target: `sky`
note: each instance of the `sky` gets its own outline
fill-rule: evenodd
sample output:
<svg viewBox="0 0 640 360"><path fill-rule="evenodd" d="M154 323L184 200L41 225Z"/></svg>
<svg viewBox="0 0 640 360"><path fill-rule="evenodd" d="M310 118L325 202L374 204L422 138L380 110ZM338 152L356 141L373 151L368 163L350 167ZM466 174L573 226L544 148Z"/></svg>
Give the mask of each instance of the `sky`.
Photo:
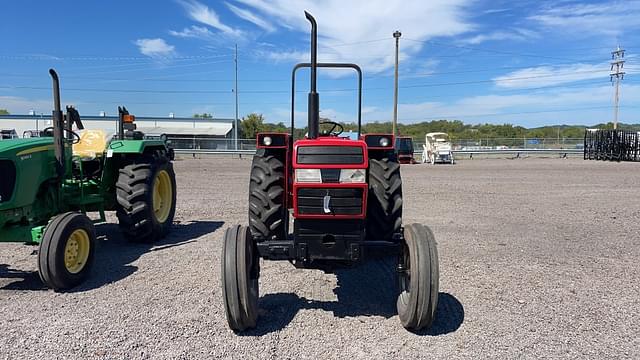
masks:
<svg viewBox="0 0 640 360"><path fill-rule="evenodd" d="M397 29L403 33L399 41L399 91L398 122L406 124L439 119L461 120L466 123L507 123L531 127L561 124L593 124L613 120L613 87L609 79L611 52L619 45L626 50L625 76L621 86L619 122L640 124L640 0L613 1L411 0L325 0L282 0L50 1L20 0L0 3L0 106L15 114L52 112L49 68L56 68L61 78L62 103L75 105L83 115L115 114L119 104L138 116L165 116L188 117L204 111L222 119L235 117L235 46L238 54L238 102L240 118L252 112L262 113L268 122L290 122L291 102L291 71L296 62L309 62L309 25L304 16L304 9L312 13L318 22L319 62L357 62L364 72L362 115L364 122L391 121L393 112L395 41L392 35ZM351 71L320 69L318 82L321 116L337 121L355 121L357 112L357 79ZM309 71L301 70L296 80L296 126L306 124L306 94L309 88Z"/></svg>

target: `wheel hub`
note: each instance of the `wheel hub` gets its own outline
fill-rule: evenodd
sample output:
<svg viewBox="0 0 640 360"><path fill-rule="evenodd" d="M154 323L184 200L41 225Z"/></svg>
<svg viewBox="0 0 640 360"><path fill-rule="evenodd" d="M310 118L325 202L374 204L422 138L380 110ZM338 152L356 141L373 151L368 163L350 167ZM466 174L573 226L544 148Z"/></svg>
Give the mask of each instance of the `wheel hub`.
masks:
<svg viewBox="0 0 640 360"><path fill-rule="evenodd" d="M89 236L85 230L79 229L73 232L69 237L65 245L64 256L64 264L66 269L69 273L76 274L80 272L85 266L89 257L90 247L90 243Z"/></svg>
<svg viewBox="0 0 640 360"><path fill-rule="evenodd" d="M155 217L158 222L163 223L167 221L171 210L173 198L173 190L170 177L166 170L162 170L157 173L154 183L152 204Z"/></svg>

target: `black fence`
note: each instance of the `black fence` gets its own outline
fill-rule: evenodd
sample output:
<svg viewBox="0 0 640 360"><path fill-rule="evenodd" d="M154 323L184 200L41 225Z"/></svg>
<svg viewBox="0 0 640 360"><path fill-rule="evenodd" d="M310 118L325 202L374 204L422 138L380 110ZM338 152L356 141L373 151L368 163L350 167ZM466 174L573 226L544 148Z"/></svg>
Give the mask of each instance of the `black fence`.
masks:
<svg viewBox="0 0 640 360"><path fill-rule="evenodd" d="M584 144L584 160L591 160L628 161L640 161L640 148L639 144L640 132L619 130L588 130L585 131Z"/></svg>

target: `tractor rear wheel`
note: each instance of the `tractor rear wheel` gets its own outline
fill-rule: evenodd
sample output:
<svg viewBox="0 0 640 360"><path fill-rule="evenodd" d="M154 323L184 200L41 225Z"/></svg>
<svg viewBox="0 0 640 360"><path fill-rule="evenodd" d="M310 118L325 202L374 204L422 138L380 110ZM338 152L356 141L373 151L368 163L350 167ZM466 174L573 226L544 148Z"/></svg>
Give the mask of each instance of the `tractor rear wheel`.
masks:
<svg viewBox="0 0 640 360"><path fill-rule="evenodd" d="M230 328L237 332L255 327L258 316L259 276L259 258L255 243L247 226L234 225L226 230L223 244L221 278L226 317Z"/></svg>
<svg viewBox="0 0 640 360"><path fill-rule="evenodd" d="M366 234L368 239L373 240L391 240L394 234L400 231L402 222L402 207L403 203L402 194L402 182L400 174L400 165L396 162L385 158L381 160L369 159L369 187L367 211L367 225Z"/></svg>
<svg viewBox="0 0 640 360"><path fill-rule="evenodd" d="M274 156L262 153L258 153L253 158L250 178L249 199L249 225L251 233L256 241L276 239L284 239L286 236L285 231L288 219L287 210L284 205L286 195L284 189L285 184L284 165L279 159Z"/></svg>
<svg viewBox="0 0 640 360"><path fill-rule="evenodd" d="M90 219L84 214L73 212L68 212L55 217L45 228L39 247L38 258L38 268L40 277L44 284L55 290L63 290L72 288L83 282L89 274L93 261L95 249L96 237L94 226Z"/></svg>
<svg viewBox="0 0 640 360"><path fill-rule="evenodd" d="M176 182L173 166L168 157L160 154L152 156L144 156L119 170L119 175L116 185L116 191L118 206L116 212L121 229L128 240L138 242L153 242L162 238L170 231L175 213L176 193Z"/></svg>
<svg viewBox="0 0 640 360"><path fill-rule="evenodd" d="M431 230L427 227L420 224L410 224L404 228L404 239L398 265L398 276L400 291L397 301L397 308L400 320L403 326L408 329L414 331L430 327L435 317L438 299L439 283L439 271L438 256L435 239Z"/></svg>

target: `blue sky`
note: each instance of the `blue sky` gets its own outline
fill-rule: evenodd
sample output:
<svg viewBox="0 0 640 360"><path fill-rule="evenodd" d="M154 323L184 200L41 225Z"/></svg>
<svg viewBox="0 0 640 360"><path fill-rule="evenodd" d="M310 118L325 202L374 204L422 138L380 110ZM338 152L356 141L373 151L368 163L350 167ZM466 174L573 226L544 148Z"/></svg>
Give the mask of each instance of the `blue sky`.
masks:
<svg viewBox="0 0 640 360"><path fill-rule="evenodd" d="M137 115L167 116L171 112L180 117L208 111L218 117L234 117L234 45L238 45L240 117L251 112L263 113L269 122L289 121L291 67L297 62L308 61L309 27L302 13L306 9L315 15L319 25L319 61L355 62L364 67L363 121L390 121L393 102L394 29L402 31L400 62L399 122L408 123L444 118L473 123L512 123L530 127L552 124L589 124L611 120L613 89L609 81L610 52L620 43L626 50L625 79L622 86L620 122L640 123L640 58L640 1L540 1L462 0L400 1L385 0L343 1L228 0L224 1L187 0L167 1L42 1L24 0L2 2L0 28L0 107L14 113L51 112L49 66L57 69L61 77L63 103L76 105L81 114L97 115L101 110L113 115L122 103ZM318 83L322 115L338 121L355 120L356 80L350 72L322 72ZM296 109L298 126L305 122L308 73L300 73Z"/></svg>

